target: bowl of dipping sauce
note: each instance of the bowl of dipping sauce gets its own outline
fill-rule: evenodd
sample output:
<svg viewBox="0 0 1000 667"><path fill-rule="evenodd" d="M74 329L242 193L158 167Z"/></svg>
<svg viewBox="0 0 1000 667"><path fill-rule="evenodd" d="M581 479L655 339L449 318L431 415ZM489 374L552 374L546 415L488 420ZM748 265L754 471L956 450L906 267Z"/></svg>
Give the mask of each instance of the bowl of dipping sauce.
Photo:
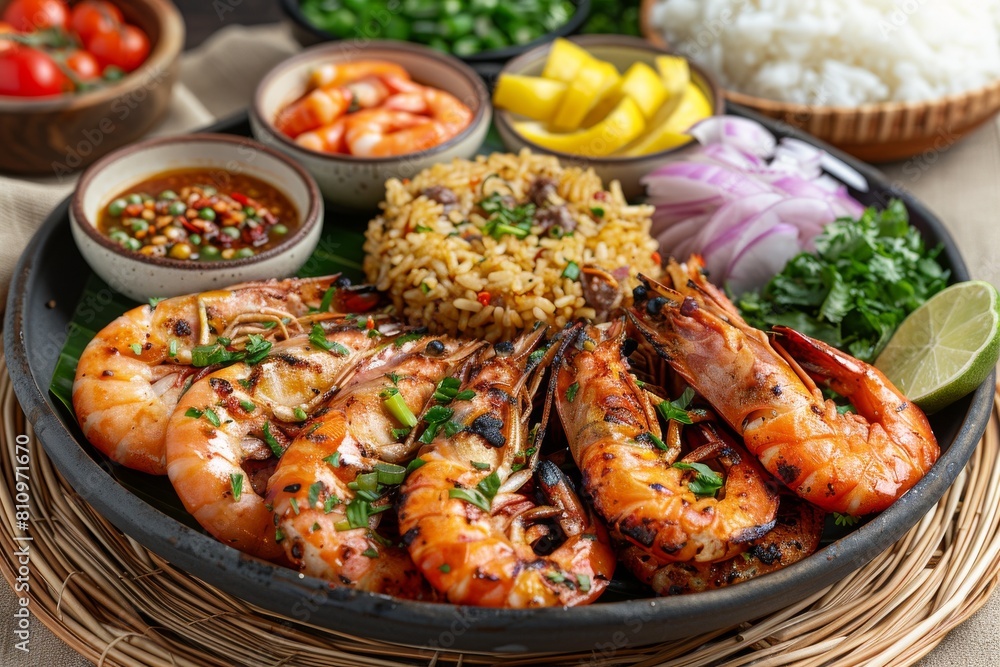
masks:
<svg viewBox="0 0 1000 667"><path fill-rule="evenodd" d="M91 267L112 288L136 300L210 290L245 281L287 277L300 269L317 245L322 228L323 202L313 178L292 160L249 139L224 135L201 134L150 140L112 153L91 166L83 175L70 206L71 229L75 242Z"/></svg>

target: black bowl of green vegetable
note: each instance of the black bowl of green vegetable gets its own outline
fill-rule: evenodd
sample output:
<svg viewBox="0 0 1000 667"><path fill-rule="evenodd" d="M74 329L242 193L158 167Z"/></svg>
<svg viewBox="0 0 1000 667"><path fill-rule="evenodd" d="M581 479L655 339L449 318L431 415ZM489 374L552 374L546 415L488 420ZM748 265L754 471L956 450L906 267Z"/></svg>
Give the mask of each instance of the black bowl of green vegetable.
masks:
<svg viewBox="0 0 1000 667"><path fill-rule="evenodd" d="M496 63L505 61L542 43L577 32L590 15L591 0L281 0L282 8L291 23L294 37L303 46L340 39L389 39L421 43L456 56L470 64L483 74L494 73Z"/></svg>

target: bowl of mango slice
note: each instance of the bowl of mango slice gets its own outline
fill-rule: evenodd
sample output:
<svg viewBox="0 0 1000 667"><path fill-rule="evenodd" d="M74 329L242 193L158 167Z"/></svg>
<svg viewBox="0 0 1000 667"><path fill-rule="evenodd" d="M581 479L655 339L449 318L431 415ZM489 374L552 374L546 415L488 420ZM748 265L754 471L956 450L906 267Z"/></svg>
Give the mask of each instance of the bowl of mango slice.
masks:
<svg viewBox="0 0 1000 667"><path fill-rule="evenodd" d="M687 60L638 38L618 35L585 35L557 40L512 59L497 77L493 95L496 127L507 149L515 152L527 148L534 152L556 155L565 164L592 167L604 181L618 180L626 197L636 197L642 193L641 177L672 159L695 141L686 131L705 118L722 113L725 104L718 85L708 74Z"/></svg>

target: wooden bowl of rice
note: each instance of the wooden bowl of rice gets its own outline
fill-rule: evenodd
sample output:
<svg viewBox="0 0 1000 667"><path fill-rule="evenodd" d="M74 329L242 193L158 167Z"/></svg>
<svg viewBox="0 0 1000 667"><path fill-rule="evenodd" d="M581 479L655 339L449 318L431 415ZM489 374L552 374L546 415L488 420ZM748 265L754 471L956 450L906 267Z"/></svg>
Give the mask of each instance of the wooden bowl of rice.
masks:
<svg viewBox="0 0 1000 667"><path fill-rule="evenodd" d="M946 150L958 140L994 116L1000 109L1000 78L986 85L964 92L926 101L873 103L850 106L800 104L759 97L728 89L723 90L726 100L801 129L845 152L868 162L881 163L909 158L922 154L935 154ZM662 48L669 47L666 40L652 18L653 9L659 0L642 0L640 12L640 31L648 41Z"/></svg>
<svg viewBox="0 0 1000 667"><path fill-rule="evenodd" d="M478 337L491 341L506 340L542 321L558 328L580 317L601 323L630 303L639 272L654 278L662 275L657 241L650 236L652 206L627 204L617 180L605 186L592 169L562 166L556 158L523 151L517 155L504 153L436 164L407 180L389 179L381 214L370 222L366 233L364 268L367 280L389 295L398 313L415 326L426 326L433 332ZM507 211L528 203L535 208L521 210L525 227L514 233L516 222L500 228L498 214L485 211L500 201Z"/></svg>

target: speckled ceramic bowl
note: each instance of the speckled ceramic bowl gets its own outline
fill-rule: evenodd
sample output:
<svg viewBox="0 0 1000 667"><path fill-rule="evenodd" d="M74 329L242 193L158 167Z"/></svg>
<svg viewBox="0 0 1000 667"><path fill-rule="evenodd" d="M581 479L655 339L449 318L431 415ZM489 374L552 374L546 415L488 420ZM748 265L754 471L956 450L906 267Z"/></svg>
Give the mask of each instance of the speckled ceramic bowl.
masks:
<svg viewBox="0 0 1000 667"><path fill-rule="evenodd" d="M566 153L546 148L520 135L514 128L515 114L498 108L495 115L496 126L506 148L514 153L526 147L534 152L555 155L565 164L592 167L605 183L618 179L627 198L642 195L641 178L689 148L693 142L672 149L635 157L588 157ZM599 59L610 62L622 73L635 61L655 66L655 57L671 53L640 38L621 35L584 35L569 38ZM552 45L547 44L536 48L510 61L500 74L540 76ZM715 114L722 114L724 107L724 100L716 83L704 70L690 63L691 79L706 97Z"/></svg>
<svg viewBox="0 0 1000 667"><path fill-rule="evenodd" d="M262 143L283 151L305 166L316 179L323 194L332 204L357 210L374 209L384 197L384 182L391 177L408 178L430 165L456 158L469 158L476 154L491 124L492 110L487 89L481 79L471 68L455 58L422 46L403 42L370 41L363 45L347 40L313 47L286 60L270 71L258 85L250 111L251 126L255 137ZM369 158L323 153L304 148L277 130L272 123L279 111L305 93L310 73L317 65L361 59L387 60L404 66L416 82L441 89L455 96L473 111L473 120L465 130L450 140L425 151L395 157Z"/></svg>
<svg viewBox="0 0 1000 667"><path fill-rule="evenodd" d="M107 155L83 173L70 205L70 223L73 237L84 258L94 271L114 289L139 302L154 297L166 297L208 290L247 281L291 276L302 266L316 247L322 230L323 202L316 183L304 169L288 158L249 139L226 135L196 134L141 142ZM301 222L282 243L253 257L209 262L145 256L125 249L96 229L99 211L124 190L158 174L168 171L194 168L219 170L220 175L236 173L252 176L278 188L294 204Z"/></svg>

